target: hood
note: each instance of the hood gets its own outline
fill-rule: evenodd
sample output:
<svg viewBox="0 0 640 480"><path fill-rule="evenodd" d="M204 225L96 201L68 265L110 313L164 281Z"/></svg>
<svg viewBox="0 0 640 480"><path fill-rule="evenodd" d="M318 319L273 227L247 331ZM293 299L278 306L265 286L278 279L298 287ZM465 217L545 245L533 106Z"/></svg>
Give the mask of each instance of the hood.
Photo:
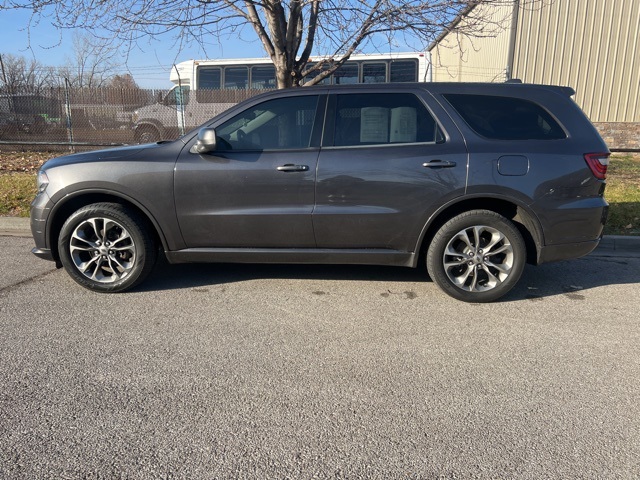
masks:
<svg viewBox="0 0 640 480"><path fill-rule="evenodd" d="M163 145L160 143L153 143L155 144L136 145L99 150L61 156L49 160L41 167L44 169L52 168L64 165L92 162L97 162L107 160L123 159L137 154L145 150L159 148Z"/></svg>

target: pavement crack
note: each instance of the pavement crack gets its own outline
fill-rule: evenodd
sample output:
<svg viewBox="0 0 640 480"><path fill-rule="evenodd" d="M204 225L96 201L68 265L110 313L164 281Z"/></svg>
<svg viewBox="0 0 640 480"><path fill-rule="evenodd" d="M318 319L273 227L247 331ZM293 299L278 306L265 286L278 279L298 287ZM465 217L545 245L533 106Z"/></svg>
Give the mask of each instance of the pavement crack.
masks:
<svg viewBox="0 0 640 480"><path fill-rule="evenodd" d="M0 287L0 295L14 290L21 286L28 284L43 278L57 271L59 269L55 268L35 276L25 279L13 284L4 287Z"/></svg>

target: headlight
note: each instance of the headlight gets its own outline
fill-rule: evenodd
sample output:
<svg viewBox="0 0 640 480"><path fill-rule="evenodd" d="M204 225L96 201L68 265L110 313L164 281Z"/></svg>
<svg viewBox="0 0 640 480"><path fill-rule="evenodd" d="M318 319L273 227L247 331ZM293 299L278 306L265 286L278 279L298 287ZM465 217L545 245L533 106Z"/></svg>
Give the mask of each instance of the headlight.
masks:
<svg viewBox="0 0 640 480"><path fill-rule="evenodd" d="M47 175L44 170L40 170L37 175L37 185L38 193L43 193L46 189L49 183L49 180Z"/></svg>
<svg viewBox="0 0 640 480"><path fill-rule="evenodd" d="M132 117L132 123L136 124L139 118L139 114L137 110L133 112Z"/></svg>

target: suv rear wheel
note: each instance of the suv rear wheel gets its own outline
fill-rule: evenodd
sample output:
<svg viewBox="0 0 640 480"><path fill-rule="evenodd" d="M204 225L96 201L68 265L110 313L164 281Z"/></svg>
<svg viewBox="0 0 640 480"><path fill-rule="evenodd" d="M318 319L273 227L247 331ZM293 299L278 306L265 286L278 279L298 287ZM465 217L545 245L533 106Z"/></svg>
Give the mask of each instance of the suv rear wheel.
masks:
<svg viewBox="0 0 640 480"><path fill-rule="evenodd" d="M145 227L149 224L141 215L119 204L107 203L98 203L86 206L78 210L69 217L61 229L58 244L62 264L73 279L81 285L92 290L102 292L120 292L131 288L138 284L151 272L157 256L153 238Z"/></svg>
<svg viewBox="0 0 640 480"><path fill-rule="evenodd" d="M453 297L466 302L491 302L501 297L511 290L521 276L526 260L526 247L522 236L514 224L506 218L496 212L485 210L473 210L456 216L443 225L434 236L427 253L427 268L430 276L442 290Z"/></svg>

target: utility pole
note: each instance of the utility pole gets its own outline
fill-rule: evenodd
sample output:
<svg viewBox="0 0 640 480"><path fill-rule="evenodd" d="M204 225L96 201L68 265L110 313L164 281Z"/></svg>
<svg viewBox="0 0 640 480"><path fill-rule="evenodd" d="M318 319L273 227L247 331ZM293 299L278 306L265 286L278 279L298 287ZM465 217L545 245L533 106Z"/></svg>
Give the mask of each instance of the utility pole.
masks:
<svg viewBox="0 0 640 480"><path fill-rule="evenodd" d="M510 80L513 79L514 72L513 72L515 52L515 47L517 36L518 19L519 15L520 1L518 0L513 0L513 5L511 23L510 36L509 41L507 58L506 75L506 80Z"/></svg>
<svg viewBox="0 0 640 480"><path fill-rule="evenodd" d="M69 148L70 152L74 153L74 148L73 141L74 143L72 121L71 114L70 91L70 84L69 79L65 76L65 105L66 123L69 142Z"/></svg>

